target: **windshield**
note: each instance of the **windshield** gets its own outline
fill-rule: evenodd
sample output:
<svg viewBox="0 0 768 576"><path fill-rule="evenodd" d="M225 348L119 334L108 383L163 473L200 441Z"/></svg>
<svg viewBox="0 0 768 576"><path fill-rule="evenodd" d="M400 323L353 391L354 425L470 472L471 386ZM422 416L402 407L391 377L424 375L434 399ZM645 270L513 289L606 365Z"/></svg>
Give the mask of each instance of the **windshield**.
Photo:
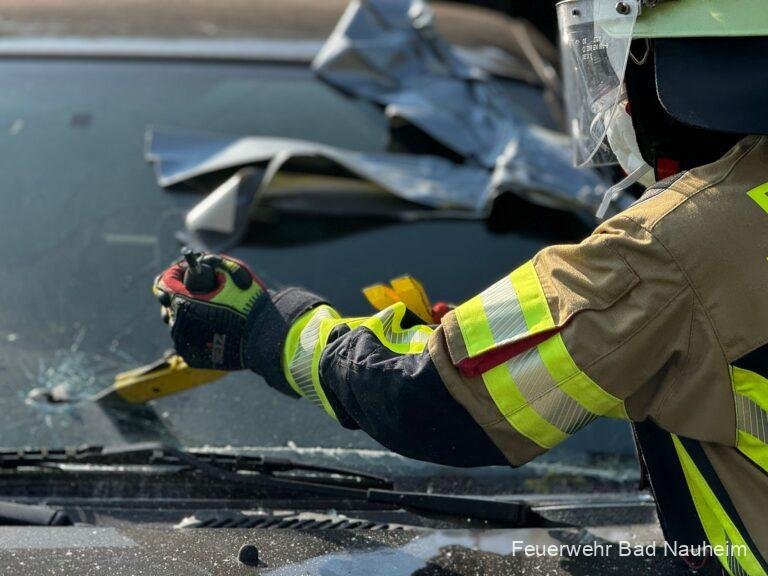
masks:
<svg viewBox="0 0 768 576"><path fill-rule="evenodd" d="M307 140L363 151L384 150L387 140L386 118L375 107L348 99L315 79L306 65L160 59L14 58L0 58L0 119L4 209L0 213L0 254L5 270L0 298L0 408L6 416L0 426L0 445L7 447L100 444L126 441L126 415L115 417L93 403L51 407L27 398L32 388L64 386L71 395L86 396L112 385L116 374L156 360L172 344L150 289L153 277L179 253L175 233L183 227L183 215L203 197L198 190L161 190L142 154L147 126L169 126L228 135L273 135ZM229 252L249 263L272 286L302 285L324 296L347 315L363 315L371 312L359 289L409 272L421 280L435 300L462 302L550 243L577 239L588 230L553 211L516 205L501 226L479 221L388 223L283 215L261 228L255 223L246 242ZM396 476L449 475L453 478L491 477L495 492L548 489L541 476L589 477L620 482L636 479L631 438L626 425L600 421L525 469L455 470L419 463L394 455L361 432L346 431L315 406L279 395L252 373L240 371L212 384L152 402L152 417L136 415L129 429L142 438L169 437L188 447L211 446L292 456L304 460L326 460ZM531 88L521 84L520 97L529 99L532 118L544 118L546 108ZM478 261L476 253L497 255Z"/></svg>

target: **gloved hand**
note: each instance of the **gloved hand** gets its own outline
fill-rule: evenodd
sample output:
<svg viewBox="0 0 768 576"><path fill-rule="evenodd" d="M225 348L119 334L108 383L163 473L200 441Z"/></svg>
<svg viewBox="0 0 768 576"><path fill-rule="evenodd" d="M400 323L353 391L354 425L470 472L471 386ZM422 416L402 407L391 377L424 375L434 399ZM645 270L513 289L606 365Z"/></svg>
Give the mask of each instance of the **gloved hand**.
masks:
<svg viewBox="0 0 768 576"><path fill-rule="evenodd" d="M247 340L248 324L248 315L260 298L270 298L266 288L244 263L228 256L204 255L199 261L201 265L211 266L215 273L215 287L207 293L193 292L184 285L184 278L189 266L185 260L177 261L156 278L152 291L161 304L163 320L170 324L172 338L177 352L191 367L224 370L238 370L246 368L244 357L244 346Z"/></svg>

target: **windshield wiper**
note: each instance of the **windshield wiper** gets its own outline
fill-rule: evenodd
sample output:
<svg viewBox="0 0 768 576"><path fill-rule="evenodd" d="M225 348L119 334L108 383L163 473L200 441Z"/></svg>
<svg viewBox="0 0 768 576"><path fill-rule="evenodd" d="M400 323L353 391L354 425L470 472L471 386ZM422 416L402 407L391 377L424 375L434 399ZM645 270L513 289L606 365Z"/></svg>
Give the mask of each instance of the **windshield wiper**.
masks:
<svg viewBox="0 0 768 576"><path fill-rule="evenodd" d="M507 527L524 528L566 526L546 519L536 512L528 502L468 496L397 491L392 489L392 482L386 478L342 468L301 463L287 459L218 452L186 451L155 442L146 442L109 446L85 446L74 449L36 450L0 450L0 469L17 469L21 467L43 467L66 471L67 465L130 466L171 466L197 472L213 480L228 482L247 483L290 490L303 494L399 507L423 516L437 516L466 519ZM275 475L288 472L288 476Z"/></svg>
<svg viewBox="0 0 768 576"><path fill-rule="evenodd" d="M357 499L365 498L366 489L390 489L393 483L387 478L339 467L317 465L299 462L285 458L218 452L183 450L157 442L141 442L122 445L100 446L84 446L76 448L29 450L0 450L0 469L14 469L27 466L35 466L65 470L67 465L125 466L129 465L152 466L175 466L196 471L213 480L242 483L257 483L262 486L270 484L312 493L316 495Z"/></svg>
<svg viewBox="0 0 768 576"><path fill-rule="evenodd" d="M514 501L468 496L458 496L447 494L434 494L418 492L400 492L391 490L369 489L367 501L395 505L419 514L457 517L516 528L553 527L562 527L570 525L549 520L536 512L529 502L520 500Z"/></svg>

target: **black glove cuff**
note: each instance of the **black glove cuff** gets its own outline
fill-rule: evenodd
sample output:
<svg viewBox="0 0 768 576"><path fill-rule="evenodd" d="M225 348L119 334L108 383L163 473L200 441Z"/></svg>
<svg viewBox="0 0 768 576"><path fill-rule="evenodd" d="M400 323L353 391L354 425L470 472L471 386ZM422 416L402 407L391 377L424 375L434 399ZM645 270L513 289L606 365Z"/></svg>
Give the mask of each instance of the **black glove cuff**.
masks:
<svg viewBox="0 0 768 576"><path fill-rule="evenodd" d="M290 396L299 397L285 378L282 366L282 353L289 329L298 318L309 310L327 302L319 296L300 288L291 287L277 292L269 291L269 298L259 298L247 319L247 337L244 343L243 355L245 366L263 377L270 386Z"/></svg>

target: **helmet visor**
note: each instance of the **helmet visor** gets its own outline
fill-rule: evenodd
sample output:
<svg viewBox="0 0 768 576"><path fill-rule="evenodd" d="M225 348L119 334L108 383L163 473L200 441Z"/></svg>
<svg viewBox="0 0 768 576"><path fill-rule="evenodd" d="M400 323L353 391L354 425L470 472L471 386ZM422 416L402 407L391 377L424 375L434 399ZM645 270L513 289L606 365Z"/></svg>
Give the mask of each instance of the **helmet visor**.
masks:
<svg viewBox="0 0 768 576"><path fill-rule="evenodd" d="M622 95L624 77L634 26L640 11L640 0L565 0L556 5L560 32L561 52L566 113L574 152L574 165L579 166L605 165L616 163L616 159L607 142L606 135L617 109L617 104Z"/></svg>

